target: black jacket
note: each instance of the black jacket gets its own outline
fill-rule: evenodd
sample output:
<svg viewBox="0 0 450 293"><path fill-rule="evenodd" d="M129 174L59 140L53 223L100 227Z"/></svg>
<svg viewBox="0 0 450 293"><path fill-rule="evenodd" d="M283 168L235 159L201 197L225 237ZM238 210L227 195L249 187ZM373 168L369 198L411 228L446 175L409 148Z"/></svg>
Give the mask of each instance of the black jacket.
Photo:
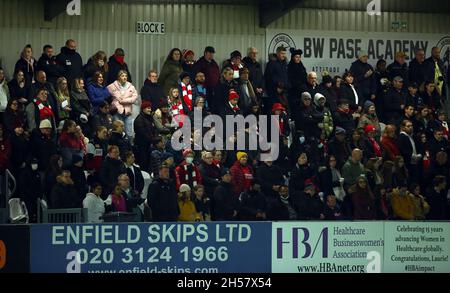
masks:
<svg viewBox="0 0 450 293"><path fill-rule="evenodd" d="M407 63L402 64L401 66L398 62L394 61L394 62L387 66L387 70L389 78L392 81L396 76L400 76L403 78L405 88L408 84L409 72Z"/></svg>
<svg viewBox="0 0 450 293"><path fill-rule="evenodd" d="M234 219L233 215L234 211L238 211L238 202L237 198L233 194L233 186L229 183L221 182L217 187L214 192L212 203L212 214L213 220L218 221L229 221Z"/></svg>
<svg viewBox="0 0 450 293"><path fill-rule="evenodd" d="M32 156L38 160L38 166L40 171L44 171L48 169L51 155L57 154L57 145L55 141L50 138L45 137L38 128L37 128L32 131L30 140L31 150Z"/></svg>
<svg viewBox="0 0 450 293"><path fill-rule="evenodd" d="M279 194L273 190L273 185L280 185L284 184L284 180L283 173L280 167L276 165L269 166L265 163L261 163L261 165L257 168L256 172L256 176L261 184L261 190L264 195L271 198L276 198Z"/></svg>
<svg viewBox="0 0 450 293"><path fill-rule="evenodd" d="M13 170L18 170L22 165L24 163L29 159L31 152L31 147L30 141L26 136L22 135L18 136L15 133L10 136L10 141L12 149L13 150L11 156L10 161L11 165L13 168Z"/></svg>
<svg viewBox="0 0 450 293"><path fill-rule="evenodd" d="M333 87L329 88L325 87L322 83L318 88L318 92L324 95L326 99L326 106L327 104L332 114L334 115L334 114L337 110L338 97L338 93L336 91Z"/></svg>
<svg viewBox="0 0 450 293"><path fill-rule="evenodd" d="M425 80L426 70L426 64L424 61L421 65L417 60L418 59L413 59L409 64L409 81L411 82L415 82L419 86L427 80Z"/></svg>
<svg viewBox="0 0 450 293"><path fill-rule="evenodd" d="M20 70L24 73L24 77L26 82L26 84L32 84L32 82L35 77L36 76L38 63L37 63L36 59L33 58L34 63L32 68L25 59L21 58L16 62L15 67L15 71L16 73L19 69Z"/></svg>
<svg viewBox="0 0 450 293"><path fill-rule="evenodd" d="M199 170L201 174L204 187L205 187L205 193L208 197L212 197L215 189L219 184L220 174L220 170L217 166L213 164L209 165L205 163L202 161L199 165Z"/></svg>
<svg viewBox="0 0 450 293"><path fill-rule="evenodd" d="M97 71L102 73L104 80L107 81L108 79L109 70L108 72L106 72L102 69L104 68L99 68L94 62L92 58L90 58L83 68L83 74L86 85L87 84L92 81L92 79L94 75Z"/></svg>
<svg viewBox="0 0 450 293"><path fill-rule="evenodd" d="M334 139L331 139L328 145L328 151L329 155L331 155L335 156L338 170L339 168L340 170L351 154L351 150L350 146L346 140L342 142L338 141L336 138L332 138ZM351 135L351 133L347 135Z"/></svg>
<svg viewBox="0 0 450 293"><path fill-rule="evenodd" d="M177 220L179 213L178 198L176 190L175 183L173 180L166 181L159 178L150 184L147 197L150 208L152 212L153 219L152 220L156 222L173 222Z"/></svg>
<svg viewBox="0 0 450 293"><path fill-rule="evenodd" d="M397 144L399 150L402 157L404 158L405 166L410 170L411 163L411 159L413 152L413 148L409 139L405 134L401 133L400 133L398 137ZM418 145L417 142L415 142L417 153L419 150L417 149Z"/></svg>
<svg viewBox="0 0 450 293"><path fill-rule="evenodd" d="M136 118L134 122L135 142L135 144L142 147L146 146L150 146L154 137L155 137L155 129L154 120L152 116L153 115L147 115L142 112L136 117Z"/></svg>
<svg viewBox="0 0 450 293"><path fill-rule="evenodd" d="M29 83L28 85L25 81L25 85L22 89L19 85L16 79L12 79L8 84L8 86L11 100L12 99L27 98L27 94Z"/></svg>
<svg viewBox="0 0 450 293"><path fill-rule="evenodd" d="M126 152L128 151L132 151L132 146L127 135L124 133L112 132L110 136L109 143L109 145L114 145L118 147L119 149L121 158L124 158Z"/></svg>
<svg viewBox="0 0 450 293"><path fill-rule="evenodd" d="M300 167L297 163L291 172L291 175L289 179L289 190L291 194L297 193L297 194L303 191L305 186L305 182L307 179L314 180L317 175L317 174L313 167L312 168L309 164L301 166Z"/></svg>
<svg viewBox="0 0 450 293"><path fill-rule="evenodd" d="M161 86L157 83L152 83L150 80L146 79L144 83L144 85L141 89L140 93L142 101L149 100L152 104L152 109L157 110L160 106L161 102L165 100L166 98L163 92L163 90Z"/></svg>
<svg viewBox="0 0 450 293"><path fill-rule="evenodd" d="M310 195L303 192L302 193L299 198L299 219L302 220L318 220L320 219L320 215L324 213L323 207L323 203L320 198L317 194L311 197Z"/></svg>
<svg viewBox="0 0 450 293"><path fill-rule="evenodd" d="M74 183L74 186L80 196L83 196L87 194L89 190L87 183L86 177L84 171L84 169L76 166L72 166L70 170L71 174L71 177Z"/></svg>
<svg viewBox="0 0 450 293"><path fill-rule="evenodd" d="M56 56L56 60L59 66L62 66L63 70L63 74L66 78L69 84L72 85L75 78L83 78L83 63L82 58L79 53L66 47L62 47L60 54Z"/></svg>
<svg viewBox="0 0 450 293"><path fill-rule="evenodd" d="M426 200L430 206L430 210L428 216L427 214L427 219L430 220L447 220L448 218L448 213L447 215L448 207L448 202L446 197L446 193L447 189L439 193L435 190L433 188L429 188L429 189L426 196Z"/></svg>
<svg viewBox="0 0 450 293"><path fill-rule="evenodd" d="M429 81L427 80L434 81L435 79L435 62L433 58L434 57L429 57L429 58L425 60L424 65L425 77L425 81ZM444 79L445 81L446 79L446 74L447 72L445 71L444 62L440 59L441 60L437 60L438 66Z"/></svg>
<svg viewBox="0 0 450 293"><path fill-rule="evenodd" d="M346 133L347 137L351 137L353 131L356 127L355 121L351 113L346 113L338 110L335 114L334 112L333 121L335 126L338 127L338 126L346 130Z"/></svg>
<svg viewBox="0 0 450 293"><path fill-rule="evenodd" d="M245 67L249 69L249 79L254 87L255 88L264 88L264 80L262 67L260 63L256 61L254 61L250 58L245 56L242 60L243 64L244 63Z"/></svg>
<svg viewBox="0 0 450 293"><path fill-rule="evenodd" d="M339 93L339 100L345 99L349 101L350 109L356 110L359 106L363 107L364 101L363 97L360 93L359 87L355 84L353 85L358 96L358 103L356 103L356 97L354 92L349 84L345 82L344 81L341 85Z"/></svg>
<svg viewBox="0 0 450 293"><path fill-rule="evenodd" d="M282 202L279 196L277 198L269 204L267 212L267 218L272 221L279 221L298 220L299 210L298 203L293 197L289 197L288 199L288 203L294 210L296 214L296 218L291 220L289 210L286 204Z"/></svg>
<svg viewBox="0 0 450 293"><path fill-rule="evenodd" d="M108 85L112 83L117 80L117 76L120 70L124 70L126 71L128 76L127 81L131 83L132 83L132 77L129 71L127 63L122 64L118 63L114 57L115 56L111 56L108 61L109 70L108 73L108 78L104 80L106 80Z"/></svg>
<svg viewBox="0 0 450 293"><path fill-rule="evenodd" d="M239 199L240 201L238 216L239 220L244 221L252 221L256 220L256 214L266 212L266 205L267 205L265 196L261 193L253 190L249 190L241 194Z"/></svg>
<svg viewBox="0 0 450 293"><path fill-rule="evenodd" d="M401 105L405 105L406 100L406 96L404 92L400 90L400 91L394 88L391 88L388 92L384 99L384 105L383 107L387 121L390 122L394 123L398 121L401 116L402 118L403 112L403 108L402 110Z"/></svg>
<svg viewBox="0 0 450 293"><path fill-rule="evenodd" d="M125 167L121 160L113 159L108 156L106 156L102 164L99 174L100 182L103 188L103 196L107 196L112 193L113 190L118 181L119 175L127 173Z"/></svg>
<svg viewBox="0 0 450 293"><path fill-rule="evenodd" d="M288 78L290 86L289 99L291 101L296 98L300 96L300 92L302 88L307 82L307 72L302 62L298 64L291 60L288 65ZM314 98L314 96L311 97Z"/></svg>
<svg viewBox="0 0 450 293"><path fill-rule="evenodd" d="M362 97L359 98L364 98L368 99L372 95L376 94L376 82L373 68L370 64L361 62L359 59L352 63L350 70L355 78L355 83L356 87L360 90ZM373 74L366 78L365 75L369 70L372 70Z"/></svg>
<svg viewBox="0 0 450 293"><path fill-rule="evenodd" d="M318 127L318 123L321 123L323 119L323 114L316 110L314 106L312 105L308 107L301 107L297 112L294 117L296 129L298 131L303 131L306 138L320 138L321 129Z"/></svg>
<svg viewBox="0 0 450 293"><path fill-rule="evenodd" d="M56 56L52 56L50 59L46 54L42 54L38 62L38 71L45 71L47 80L55 86L56 86L56 80L60 77L64 75L64 69L57 61Z"/></svg>
<svg viewBox="0 0 450 293"><path fill-rule="evenodd" d="M134 165L130 167L126 167L126 172L130 180L130 187L134 190L141 194L144 188L144 180L141 169L136 165Z"/></svg>
<svg viewBox="0 0 450 293"><path fill-rule="evenodd" d="M228 103L229 90L234 89L239 95L239 87L236 81L232 80L231 82L223 81L219 82L217 85L214 89L214 94L213 99L209 105L211 109L212 112L216 114L220 114Z"/></svg>
<svg viewBox="0 0 450 293"><path fill-rule="evenodd" d="M50 200L50 208L54 209L82 208L82 196L78 194L76 189L74 185L64 185L58 182L53 188L51 193Z"/></svg>
<svg viewBox="0 0 450 293"><path fill-rule="evenodd" d="M444 137L441 141L436 140L433 136L428 142L428 146L430 153L432 159L435 160L436 156L437 153L443 151L441 152L445 152L448 155L450 155L450 146L448 140L447 141Z"/></svg>
<svg viewBox="0 0 450 293"><path fill-rule="evenodd" d="M277 60L275 61L271 61L267 64L264 75L266 88L268 96L276 96L276 88L279 83L284 83L285 89L289 90L290 86L288 76L288 64L285 60L283 61Z"/></svg>
<svg viewBox="0 0 450 293"><path fill-rule="evenodd" d="M37 198L43 198L43 189L40 172L32 170L29 164L20 172L20 174L18 177L18 193L20 197L25 203L30 214L30 215L34 215L36 212L36 202Z"/></svg>

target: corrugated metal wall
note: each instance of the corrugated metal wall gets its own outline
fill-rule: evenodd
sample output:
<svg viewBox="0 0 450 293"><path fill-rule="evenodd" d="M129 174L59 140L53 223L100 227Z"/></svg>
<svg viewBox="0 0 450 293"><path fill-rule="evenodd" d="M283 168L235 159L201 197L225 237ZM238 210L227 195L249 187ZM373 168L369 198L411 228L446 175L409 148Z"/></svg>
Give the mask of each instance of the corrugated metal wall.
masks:
<svg viewBox="0 0 450 293"><path fill-rule="evenodd" d="M2 64L10 75L24 45L28 43L33 45L35 58L40 56L42 46L48 43L53 45L58 52L67 38L75 38L78 43L78 50L84 62L100 48L112 55L115 48L122 47L126 53L126 60L129 65L134 81L139 88L142 84L148 71L152 68L160 69L170 49L174 47L193 49L198 56L203 54L203 50L206 45L216 46L216 60L223 61L233 50L240 49L244 55L248 46L257 46L264 53L264 30L258 27L257 8L248 6L202 5L187 4L161 5L128 4L124 1L107 2L82 0L82 16L70 16L63 14L48 23L44 23L42 1L30 1L26 0L12 1L0 0L0 24L2 32L0 36L0 56ZM166 35L139 35L135 33L135 21L149 21L166 22Z"/></svg>
<svg viewBox="0 0 450 293"><path fill-rule="evenodd" d="M42 46L48 43L53 45L58 50L69 37L77 40L79 51L85 61L98 50L103 49L110 55L116 47L124 48L127 54L126 59L130 67L135 83L140 87L149 69L153 68L160 69L169 50L174 47L191 48L200 56L205 45L212 45L216 47L217 54L216 59L220 62L226 58L231 51L238 49L244 54L247 47L255 46L265 53L265 30L259 28L258 10L256 6L201 4L129 4L125 1L81 0L82 8L82 16L69 16L63 13L51 22L44 22L42 0L0 0L0 62L10 75L24 45L28 43L33 45L36 57L39 57ZM426 33L448 33L450 29L450 19L447 15L400 13L385 13L381 16L370 16L361 11L346 11L307 9L296 9L272 24L269 28L282 29L307 29L386 32L391 31L391 22L399 20L408 22L407 32ZM166 35L139 35L135 33L135 21L151 21L166 22Z"/></svg>
<svg viewBox="0 0 450 293"><path fill-rule="evenodd" d="M269 26L269 28L280 29L305 29L309 30L354 31L379 32L390 32L429 33L450 33L450 16L445 14L414 13L382 12L382 16L370 16L364 11L353 11L335 10L300 8L292 11ZM407 22L408 25L406 29L398 30L391 30L391 24L395 21Z"/></svg>

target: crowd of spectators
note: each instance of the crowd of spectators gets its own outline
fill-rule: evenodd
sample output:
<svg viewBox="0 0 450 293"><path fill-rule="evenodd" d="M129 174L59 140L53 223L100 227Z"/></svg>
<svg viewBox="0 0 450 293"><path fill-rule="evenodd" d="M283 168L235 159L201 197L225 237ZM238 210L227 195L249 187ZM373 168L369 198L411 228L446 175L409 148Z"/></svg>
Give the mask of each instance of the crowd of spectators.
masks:
<svg viewBox="0 0 450 293"><path fill-rule="evenodd" d="M245 57L236 49L220 66L214 58L215 48L207 46L198 60L192 50L171 49L160 71L150 70L142 88L135 89L123 49L117 48L109 59L104 51L98 51L84 63L77 51L77 42L70 39L57 55L52 46L46 45L39 60L34 59L32 45L26 45L15 66L12 80L6 80L4 68L0 68L0 172L2 176L8 168L19 183L14 196L26 202L32 221L36 221L37 198L45 199L51 209L88 208L88 222L100 222L107 212L137 212L141 221L277 220L448 220L450 216L448 190L450 176L449 159L450 151L446 93L449 75L441 59L439 48L432 48L432 55L426 58L424 50L418 48L409 64L405 52L397 52L393 64L377 59L375 69L369 62L367 53L361 51L342 76L332 76L328 73L308 71L302 63L302 50L291 48L289 61L287 48L278 47L265 67L260 63L257 48L249 48ZM215 113L221 117L243 115L277 115L279 157L261 160L261 151L248 148L229 150L198 150L194 147L195 139L182 150L173 149L171 135L192 117L195 109L201 110L204 117ZM245 129L235 129L232 140L254 128L246 125ZM192 129L193 138L200 136L211 129ZM146 190L143 176L149 173L151 182Z"/></svg>

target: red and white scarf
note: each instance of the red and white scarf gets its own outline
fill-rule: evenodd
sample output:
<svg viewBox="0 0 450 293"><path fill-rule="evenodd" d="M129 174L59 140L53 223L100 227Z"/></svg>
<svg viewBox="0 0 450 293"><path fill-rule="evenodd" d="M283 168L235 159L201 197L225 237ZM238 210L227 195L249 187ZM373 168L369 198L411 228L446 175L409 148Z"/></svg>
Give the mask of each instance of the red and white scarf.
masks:
<svg viewBox="0 0 450 293"><path fill-rule="evenodd" d="M172 122L178 124L179 127L182 127L184 123L184 118L185 114L184 111L183 106L180 100L177 100L177 101L171 104L172 118Z"/></svg>
<svg viewBox="0 0 450 293"><path fill-rule="evenodd" d="M197 181L196 171L195 170L194 165L190 165L192 166L192 174L191 172L192 180L192 187L193 187L197 186L198 182ZM189 182L189 178L188 165L186 164L182 167L184 167L185 175L185 181L188 182Z"/></svg>
<svg viewBox="0 0 450 293"><path fill-rule="evenodd" d="M233 70L233 78L235 79L239 78L240 74L239 73L240 69L244 67L243 66L242 64L237 65L231 62L231 67Z"/></svg>
<svg viewBox="0 0 450 293"><path fill-rule="evenodd" d="M229 104L231 108L234 112L235 114L239 109L238 105L234 106L230 103Z"/></svg>
<svg viewBox="0 0 450 293"><path fill-rule="evenodd" d="M50 105L47 105L49 106L43 104L41 100L35 99L34 101L39 110L40 120L42 120L49 119L54 117L54 114Z"/></svg>
<svg viewBox="0 0 450 293"><path fill-rule="evenodd" d="M192 111L192 88L190 84L187 85L182 82L181 81L182 93L182 97L185 104L186 104L190 111Z"/></svg>
<svg viewBox="0 0 450 293"><path fill-rule="evenodd" d="M440 122L440 123L444 133L444 137L447 139L449 139L449 127L447 122L443 121Z"/></svg>

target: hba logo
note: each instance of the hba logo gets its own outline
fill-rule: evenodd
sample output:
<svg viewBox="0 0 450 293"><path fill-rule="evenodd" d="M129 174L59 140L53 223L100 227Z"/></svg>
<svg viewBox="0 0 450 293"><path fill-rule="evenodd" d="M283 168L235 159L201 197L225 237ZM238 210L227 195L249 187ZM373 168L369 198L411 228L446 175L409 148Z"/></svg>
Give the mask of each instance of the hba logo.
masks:
<svg viewBox="0 0 450 293"><path fill-rule="evenodd" d="M326 258L328 257L328 228L323 228L319 235L316 239L312 238L309 229L302 227L293 227L291 233L292 237L290 240L289 238L283 239L283 228L277 228L276 234L277 252L277 258L281 259L285 257L296 259L298 259L300 254L300 258L305 258L314 257L317 249L321 246L322 253L321 257ZM292 252L292 256L290 255L283 255L283 247L286 245L292 249L286 250Z"/></svg>
<svg viewBox="0 0 450 293"><path fill-rule="evenodd" d="M66 9L66 13L70 16L74 16L74 15L78 16L81 15L81 0L74 0L70 2L69 2Z"/></svg>

